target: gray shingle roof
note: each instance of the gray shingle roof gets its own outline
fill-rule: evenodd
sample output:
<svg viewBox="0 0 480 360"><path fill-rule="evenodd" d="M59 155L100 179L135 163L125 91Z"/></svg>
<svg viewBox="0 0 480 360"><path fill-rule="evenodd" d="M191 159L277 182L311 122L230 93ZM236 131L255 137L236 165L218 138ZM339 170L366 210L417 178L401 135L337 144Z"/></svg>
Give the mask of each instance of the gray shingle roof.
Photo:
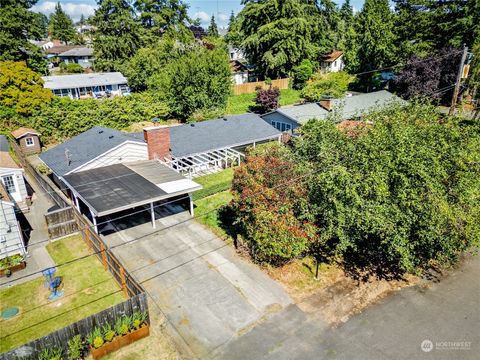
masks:
<svg viewBox="0 0 480 360"><path fill-rule="evenodd" d="M0 135L0 151L3 152L8 152L9 150L9 146L8 141L5 135Z"/></svg>
<svg viewBox="0 0 480 360"><path fill-rule="evenodd" d="M81 47L77 48L74 48L66 51L59 54L60 57L66 57L85 56L93 56L93 48L89 47Z"/></svg>
<svg viewBox="0 0 480 360"><path fill-rule="evenodd" d="M237 146L251 143L262 139L273 138L282 134L266 122L259 116L255 114L242 114L240 115L227 116L225 121L224 118L204 121L193 124L171 127L170 132L171 150L173 155L177 157L228 147Z"/></svg>
<svg viewBox="0 0 480 360"><path fill-rule="evenodd" d="M62 176L113 148L128 140L136 142L144 143L143 138L138 138L130 134L126 134L114 129L99 127L94 127L43 153L38 157L55 173L59 176ZM70 163L68 165L65 152L68 148Z"/></svg>
<svg viewBox="0 0 480 360"><path fill-rule="evenodd" d="M324 119L328 116L329 112L318 104L316 103L306 103L308 104L297 105L279 108L277 112L282 114L300 124L304 124L311 119Z"/></svg>
<svg viewBox="0 0 480 360"><path fill-rule="evenodd" d="M127 79L119 72L110 72L108 73L73 74L69 75L47 76L43 76L44 83L44 87L50 89L63 89L85 87L90 87L104 85L127 84Z"/></svg>
<svg viewBox="0 0 480 360"><path fill-rule="evenodd" d="M367 113L374 110L380 110L384 107L394 102L407 103L395 95L385 90L384 90L374 92L357 95L340 99L334 100L334 109L338 109L340 119L349 119L365 115Z"/></svg>

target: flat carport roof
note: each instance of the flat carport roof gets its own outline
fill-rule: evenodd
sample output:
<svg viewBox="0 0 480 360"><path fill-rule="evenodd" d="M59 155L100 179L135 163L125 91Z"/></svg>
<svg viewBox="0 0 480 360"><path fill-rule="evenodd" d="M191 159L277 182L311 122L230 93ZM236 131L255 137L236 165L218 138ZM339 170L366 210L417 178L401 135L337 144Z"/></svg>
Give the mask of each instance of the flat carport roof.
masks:
<svg viewBox="0 0 480 360"><path fill-rule="evenodd" d="M89 207L92 214L98 217L107 215L128 209L185 194L201 189L201 185L187 179L166 166L155 160L148 160L131 163L116 164L66 175L64 180L74 193L80 199Z"/></svg>

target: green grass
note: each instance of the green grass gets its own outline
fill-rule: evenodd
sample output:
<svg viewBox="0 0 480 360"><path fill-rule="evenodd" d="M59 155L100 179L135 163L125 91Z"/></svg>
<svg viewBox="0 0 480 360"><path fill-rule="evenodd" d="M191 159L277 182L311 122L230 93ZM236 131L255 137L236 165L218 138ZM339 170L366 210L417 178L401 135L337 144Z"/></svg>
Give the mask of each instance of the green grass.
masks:
<svg viewBox="0 0 480 360"><path fill-rule="evenodd" d="M247 112L249 109L249 107L255 105L255 93L248 94L234 95L230 96L229 101L229 105L227 110L227 114L241 114ZM300 91L292 89L285 89L280 91L280 106L290 105L292 104L299 103L301 100Z"/></svg>
<svg viewBox="0 0 480 360"><path fill-rule="evenodd" d="M44 281L43 277L18 285L0 290L0 305L2 310L7 307L16 306L20 311L18 315L8 320L1 320L0 325L1 331L0 352L3 352L45 335L60 328L114 305L125 300L119 288L109 273L105 271L95 256L91 256L62 266L57 266L57 275L62 276L64 296L55 302L48 301L49 290L43 286ZM52 243L47 246L47 250L57 265L90 254L87 247L79 234Z"/></svg>
<svg viewBox="0 0 480 360"><path fill-rule="evenodd" d="M224 170L217 173L207 175L195 178L194 181L202 185L203 189L200 190L193 193L193 200L195 201L212 195L216 193L230 189L233 177L234 170L233 168L229 168Z"/></svg>
<svg viewBox="0 0 480 360"><path fill-rule="evenodd" d="M208 197L195 201L196 208L195 209L195 216L197 216L197 220L201 223L209 227L219 236L223 237L228 236L224 230L221 226L221 223L219 219L219 214L218 210L213 210L221 206L228 204L232 198L232 195L228 189L227 191L223 191Z"/></svg>

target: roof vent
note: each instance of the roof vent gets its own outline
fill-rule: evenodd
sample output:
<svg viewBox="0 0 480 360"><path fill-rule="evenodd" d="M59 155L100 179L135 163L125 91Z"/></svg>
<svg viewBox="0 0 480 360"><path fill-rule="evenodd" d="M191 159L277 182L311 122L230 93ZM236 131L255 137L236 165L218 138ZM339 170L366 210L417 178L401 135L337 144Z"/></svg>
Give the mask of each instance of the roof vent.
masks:
<svg viewBox="0 0 480 360"><path fill-rule="evenodd" d="M229 120L225 117L222 119L225 121Z"/></svg>
<svg viewBox="0 0 480 360"><path fill-rule="evenodd" d="M195 127L195 124L193 123L189 125L192 127Z"/></svg>
<svg viewBox="0 0 480 360"><path fill-rule="evenodd" d="M114 137L114 135L110 135L109 138L109 139L113 139Z"/></svg>
<svg viewBox="0 0 480 360"><path fill-rule="evenodd" d="M105 131L103 130L99 130L99 132L97 133L101 134Z"/></svg>

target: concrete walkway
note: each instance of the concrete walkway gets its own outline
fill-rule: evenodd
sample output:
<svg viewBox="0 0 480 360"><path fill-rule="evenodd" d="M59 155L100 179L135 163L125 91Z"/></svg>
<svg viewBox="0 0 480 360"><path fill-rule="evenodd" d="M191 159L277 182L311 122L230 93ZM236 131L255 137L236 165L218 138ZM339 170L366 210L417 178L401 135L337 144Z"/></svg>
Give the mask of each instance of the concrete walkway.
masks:
<svg viewBox="0 0 480 360"><path fill-rule="evenodd" d="M151 234L153 230L147 211L143 217L139 215L117 221L114 226L118 231L104 237L109 247L135 238L139 240L113 250L123 264L144 286L166 316L171 326L178 335L179 339L194 357L209 359L215 350L243 333L247 332L266 316L285 307L291 303L290 299L283 289L255 266L244 261L237 256L231 247L194 220L169 228L169 226L191 219L189 214L179 207L169 206L158 211L157 229L166 229L155 234Z"/></svg>
<svg viewBox="0 0 480 360"><path fill-rule="evenodd" d="M43 276L38 272L42 270L56 265L46 250L46 245L48 245L48 234L44 214L55 205L50 198L26 172L25 174L26 181L33 191L32 198L32 204L29 211L23 214L28 223L28 227L22 225L23 238L28 239L27 254L27 268L16 272L9 278L4 277L0 278L0 286L8 282L8 286L16 285Z"/></svg>
<svg viewBox="0 0 480 360"><path fill-rule="evenodd" d="M411 359L480 359L480 257L473 257L442 281L426 289L419 287L408 288L392 295L379 304L375 305L336 328L332 328L319 318L304 313L294 305L272 316L246 334L234 339L216 352L215 359L348 359L368 360Z"/></svg>

